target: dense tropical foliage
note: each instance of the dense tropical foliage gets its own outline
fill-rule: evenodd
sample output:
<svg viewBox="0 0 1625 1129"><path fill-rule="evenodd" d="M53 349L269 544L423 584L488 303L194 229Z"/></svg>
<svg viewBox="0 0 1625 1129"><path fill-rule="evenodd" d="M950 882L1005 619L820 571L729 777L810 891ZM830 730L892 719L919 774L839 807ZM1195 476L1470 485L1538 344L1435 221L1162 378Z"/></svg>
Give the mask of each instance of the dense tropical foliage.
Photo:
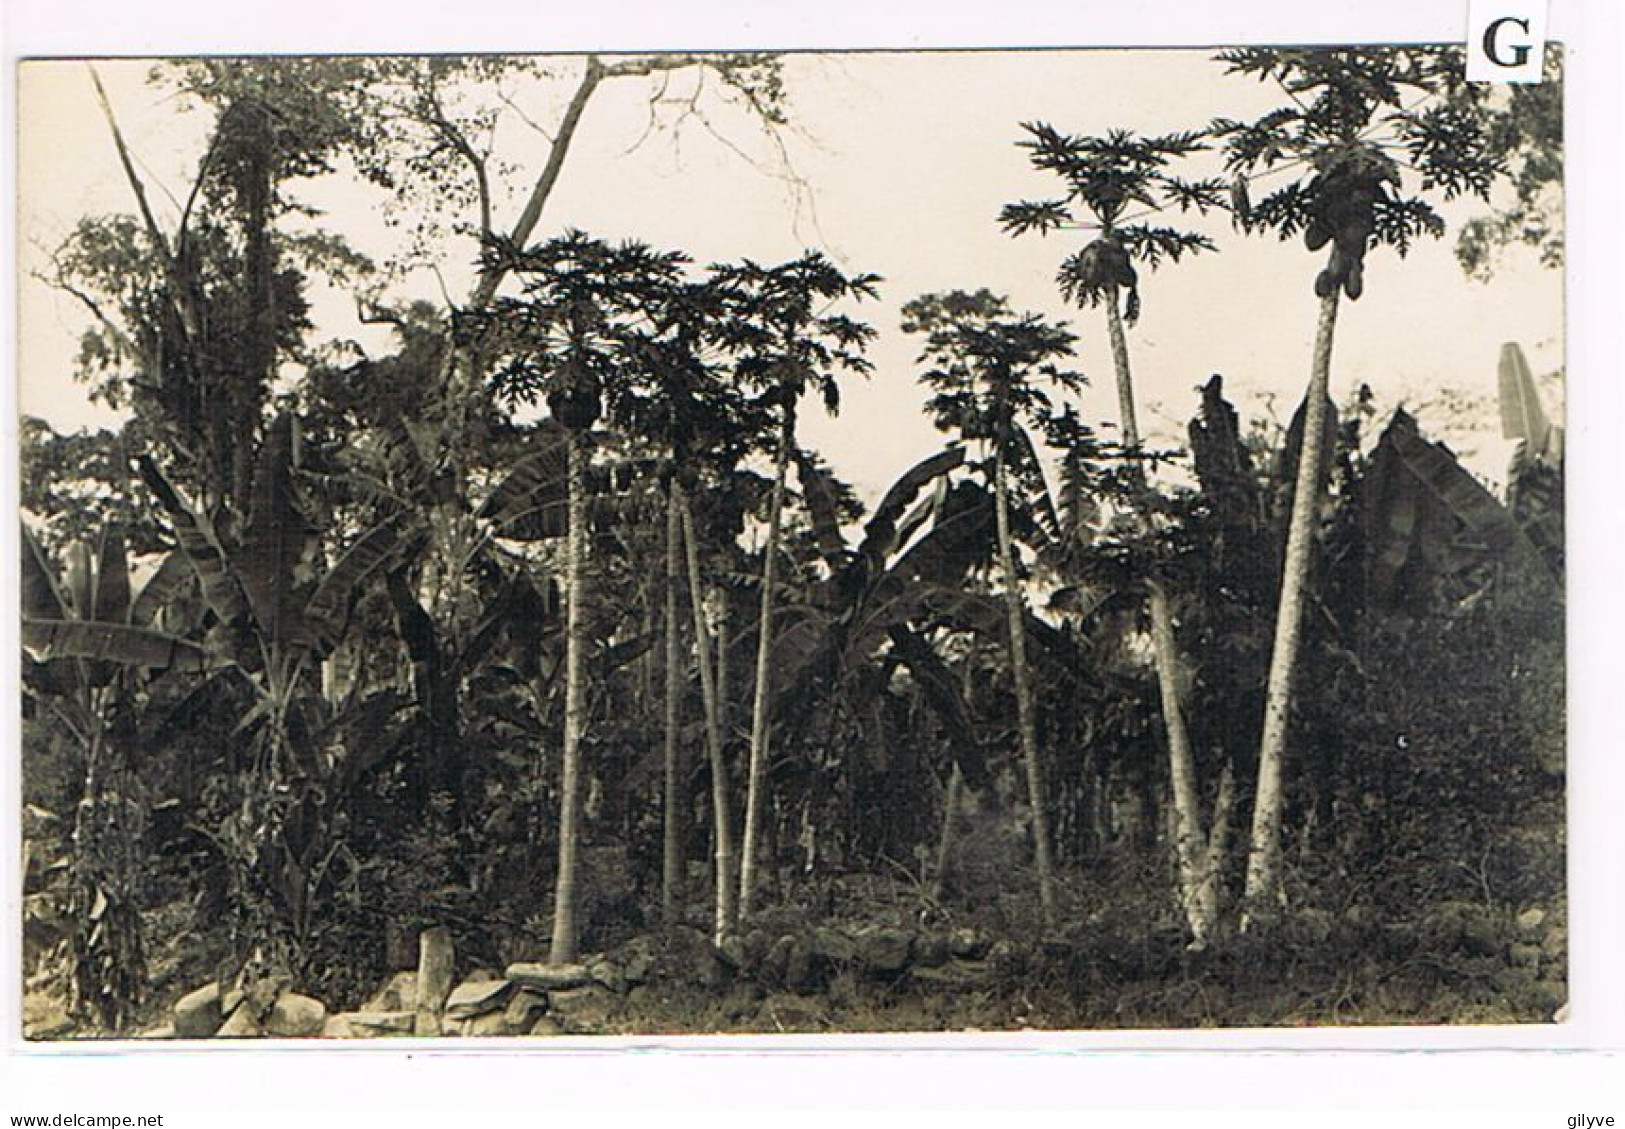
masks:
<svg viewBox="0 0 1625 1129"><path fill-rule="evenodd" d="M1285 102L1260 118L1156 135L1075 136L1032 122L1020 144L1061 197L1010 204L990 224L1067 239L1057 289L1105 321L1103 341L975 286L912 298L902 314L921 356L913 373L876 367L869 309L886 282L812 251L783 263L719 262L570 229L544 211L587 103L607 81L698 68L716 74L767 130L785 124L776 60L753 56L587 60L517 219L500 223L490 116L469 93L528 72L524 61L218 60L161 66L157 78L210 116L213 134L177 226L165 230L104 96L134 214L86 217L55 256L53 281L91 314L77 377L128 418L119 431L65 435L25 421L22 538L27 969L35 990L66 996L87 1029L132 1031L203 974L249 985L270 974L355 1003L386 973L416 964L423 930L446 929L469 968L543 959L559 968L652 936L711 1001L754 979L829 998L828 1025L1056 1025L1545 1019L1562 1000L1563 579L1561 442L1520 355L1503 357L1503 411L1522 446L1499 498L1402 409L1379 415L1367 387L1333 404L1331 339L1340 300L1361 297L1368 253L1443 233L1427 195L1488 194L1510 174L1525 210L1555 154L1528 97L1507 106L1464 91L1449 51L1373 49L1227 52L1218 65L1279 87ZM1302 240L1325 260L1304 278L1322 306L1307 395L1286 429L1241 420L1216 375L1189 402L1186 448L1155 452L1141 436L1128 344L1152 272L1225 244L1179 215ZM479 263L472 293L443 307L392 300L388 274L303 213L288 185L346 168L430 216ZM848 379L911 383L945 441L867 506L797 428L811 399L834 413ZM338 288L395 338L382 355L315 340L315 288ZM1113 360L1118 416L1087 420L1078 399L1098 355ZM644 1027L751 1026L747 1011L657 1008ZM912 957L859 957L883 925ZM975 991L926 956L940 933ZM849 954L819 932L839 922L865 939ZM862 995L847 968L887 971ZM965 999L906 1011L909 995Z"/></svg>

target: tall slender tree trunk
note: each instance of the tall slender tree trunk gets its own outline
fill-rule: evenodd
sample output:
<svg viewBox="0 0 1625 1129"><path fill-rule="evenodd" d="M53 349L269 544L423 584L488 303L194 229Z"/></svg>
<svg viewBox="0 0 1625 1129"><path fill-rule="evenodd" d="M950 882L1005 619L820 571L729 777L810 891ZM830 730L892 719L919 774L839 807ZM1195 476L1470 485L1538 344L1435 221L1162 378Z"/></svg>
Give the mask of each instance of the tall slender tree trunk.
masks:
<svg viewBox="0 0 1625 1129"><path fill-rule="evenodd" d="M759 827L768 753L771 678L772 618L783 502L794 428L794 408L787 403L780 426L763 567L746 796L746 809L740 873L740 913L750 914L758 876Z"/></svg>
<svg viewBox="0 0 1625 1129"><path fill-rule="evenodd" d="M1036 720L1025 647L1025 611L1016 566L1008 509L1008 491L1003 442L995 457L995 498L998 542L1009 631L1009 652L1018 713L1018 726L1028 793L1032 812L1032 829L1041 906L1046 924L1053 923L1055 916L1053 868L1037 735Z"/></svg>
<svg viewBox="0 0 1625 1129"><path fill-rule="evenodd" d="M933 870L929 894L931 903L940 904L946 889L959 819L959 810L962 801L963 777L959 765L956 761L952 768L944 799L944 810L936 862Z"/></svg>
<svg viewBox="0 0 1625 1129"><path fill-rule="evenodd" d="M1245 887L1242 929L1267 911L1278 895L1281 823L1284 800L1282 788L1284 752L1291 709L1304 605L1319 499L1331 357L1338 304L1337 289L1322 298L1305 411L1269 675Z"/></svg>
<svg viewBox="0 0 1625 1129"><path fill-rule="evenodd" d="M668 487L666 512L665 591L664 747L663 752L664 782L663 803L662 918L668 925L676 922L680 916L683 869L682 849L684 800L683 778L679 744L680 701L682 666L680 626L678 622L681 580L682 528L677 488L674 479Z"/></svg>
<svg viewBox="0 0 1625 1129"><path fill-rule="evenodd" d="M734 862L728 780L719 719L719 701L709 648L709 635L705 622L698 556L698 546L692 514L682 487L674 483L679 503L685 543L697 663L700 673L706 742L711 779L714 834L715 908L713 938L718 944L732 932L736 917L733 880Z"/></svg>
<svg viewBox="0 0 1625 1129"><path fill-rule="evenodd" d="M568 477L568 522L565 569L566 605L566 689L561 768L558 862L550 956L550 963L563 964L575 961L578 941L575 917L575 887L579 831L580 751L585 722L583 655L585 640L582 610L586 547L585 454L581 434L572 430L567 445Z"/></svg>
<svg viewBox="0 0 1625 1129"><path fill-rule="evenodd" d="M1180 696L1179 677L1179 653L1170 602L1162 584L1153 577L1147 579L1149 617L1152 629L1153 656L1166 735L1174 813L1174 839L1184 913L1196 947L1205 946L1217 921L1219 887L1208 866L1207 836L1203 828L1195 763ZM1135 450L1140 444L1128 348L1114 288L1106 300L1107 319L1118 392L1121 430L1125 444ZM1143 504L1149 488L1138 462L1132 475ZM1149 513L1142 513L1142 524L1149 531Z"/></svg>
<svg viewBox="0 0 1625 1129"><path fill-rule="evenodd" d="M717 632L715 664L716 676L717 720L719 732L725 734L729 731L730 719L730 673L729 654L731 649L729 636L730 608L729 589L724 585L719 585L712 594L716 602L717 612Z"/></svg>

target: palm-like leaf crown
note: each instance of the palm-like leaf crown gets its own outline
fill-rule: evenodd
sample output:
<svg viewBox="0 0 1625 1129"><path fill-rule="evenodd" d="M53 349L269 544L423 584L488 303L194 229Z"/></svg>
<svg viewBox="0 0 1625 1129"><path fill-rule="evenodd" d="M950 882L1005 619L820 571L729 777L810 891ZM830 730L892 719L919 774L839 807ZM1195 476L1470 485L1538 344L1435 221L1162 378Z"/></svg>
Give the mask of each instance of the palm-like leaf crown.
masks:
<svg viewBox="0 0 1625 1129"><path fill-rule="evenodd" d="M840 374L867 375L873 367L864 354L876 331L869 325L835 309L841 301L873 299L879 278L871 274L846 275L823 255L814 251L778 266L763 266L749 259L713 267L711 279L718 292L724 314L717 327L716 344L729 354L738 386L758 391L766 405L790 408L809 387L817 390L831 414L838 410Z"/></svg>
<svg viewBox="0 0 1625 1129"><path fill-rule="evenodd" d="M522 296L501 298L459 320L460 330L496 359L491 378L499 396L513 404L530 404L545 398L556 420L575 431L592 427L608 405L613 412L629 390L628 377L639 358L639 331L650 322L651 311L679 277L688 260L680 252L659 252L635 240L613 245L576 229L533 248L520 249L497 239L487 243L483 260L487 271L505 271L520 281Z"/></svg>
<svg viewBox="0 0 1625 1129"><path fill-rule="evenodd" d="M1143 137L1126 130L1114 130L1102 136L1070 136L1042 122L1022 125L1029 137L1019 144L1029 151L1034 168L1060 176L1067 189L1062 197L1006 205L999 220L1012 235L1074 228L1097 232L1094 239L1064 261L1057 276L1066 300L1091 307L1113 298L1119 289L1127 291L1126 316L1132 323L1139 311L1137 262L1150 269L1214 247L1206 235L1153 222L1155 217L1170 210L1202 214L1226 207L1225 184L1217 179L1186 179L1170 171L1175 162L1207 148L1202 134L1189 132Z"/></svg>
<svg viewBox="0 0 1625 1129"><path fill-rule="evenodd" d="M1325 268L1316 279L1316 293L1323 297L1340 287L1353 300L1362 294L1364 253L1373 245L1391 245L1403 256L1417 237L1442 235L1445 223L1421 193L1439 189L1447 200L1466 193L1486 197L1502 163L1486 143L1488 118L1481 104L1451 96L1462 84L1462 62L1456 48L1363 48L1283 50L1250 47L1220 54L1229 71L1277 84L1291 102L1249 122L1220 118L1211 125L1213 134L1224 139L1227 166L1234 176L1232 209L1242 230L1275 230L1284 240L1300 233L1312 252L1332 244ZM1292 172L1294 177L1254 202L1249 181ZM1419 180L1419 192L1407 193L1404 173L1408 168Z"/></svg>

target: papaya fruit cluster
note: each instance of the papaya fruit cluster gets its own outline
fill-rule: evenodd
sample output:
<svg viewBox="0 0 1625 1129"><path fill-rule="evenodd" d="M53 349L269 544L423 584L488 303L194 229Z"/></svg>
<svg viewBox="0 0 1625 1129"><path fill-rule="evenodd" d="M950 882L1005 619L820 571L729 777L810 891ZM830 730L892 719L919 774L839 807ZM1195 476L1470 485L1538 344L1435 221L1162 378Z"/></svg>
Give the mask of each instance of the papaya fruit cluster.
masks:
<svg viewBox="0 0 1625 1129"><path fill-rule="evenodd" d="M1117 236L1109 234L1096 239L1082 250L1078 264L1078 275L1082 290L1106 294L1114 285L1127 292L1124 316L1131 324L1138 318L1139 300L1137 288L1138 276L1127 248Z"/></svg>
<svg viewBox="0 0 1625 1129"><path fill-rule="evenodd" d="M1315 295L1324 298L1341 288L1348 298L1356 301L1363 292L1363 258L1375 231L1376 204L1386 197L1384 183L1392 173L1370 160L1346 159L1330 163L1309 183L1310 217L1304 233L1305 244L1312 252L1332 243L1326 267L1316 276Z"/></svg>
<svg viewBox="0 0 1625 1129"><path fill-rule="evenodd" d="M564 362L556 376L561 385L548 393L546 398L552 416L566 428L576 431L587 430L595 424L602 413L601 381L583 366L572 360Z"/></svg>

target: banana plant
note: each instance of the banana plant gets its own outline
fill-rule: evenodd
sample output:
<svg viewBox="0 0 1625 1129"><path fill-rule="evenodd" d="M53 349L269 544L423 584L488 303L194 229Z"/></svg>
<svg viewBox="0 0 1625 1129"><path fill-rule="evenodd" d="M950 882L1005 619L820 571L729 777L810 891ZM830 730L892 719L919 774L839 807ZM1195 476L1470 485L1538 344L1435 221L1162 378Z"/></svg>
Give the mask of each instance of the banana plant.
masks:
<svg viewBox="0 0 1625 1129"><path fill-rule="evenodd" d="M348 632L352 611L363 588L383 577L402 553L409 553L422 535L411 513L399 511L356 533L330 566L323 568L320 530L307 519L299 506L297 420L285 413L271 422L258 454L247 520L239 531L217 524L209 513L185 498L150 456L139 459L140 475L166 516L177 553L207 609L206 644L225 661L231 676L250 691L235 727L252 761L240 780L242 803L216 840L237 864L237 880L267 888L297 943L308 935L331 843L325 829L343 798L340 782L354 778L357 750L333 742L332 733L351 715L321 695L324 667Z"/></svg>
<svg viewBox="0 0 1625 1129"><path fill-rule="evenodd" d="M65 566L58 571L26 523L21 528L23 690L34 714L58 725L81 751L84 778L73 822L70 856L73 887L71 902L77 1002L115 1029L138 1001L145 978L140 915L134 888L140 831L139 806L126 793L129 722L143 700L143 682L168 672L195 673L218 665L219 660L200 644L166 629L165 612L186 579L180 560L170 555L136 591L124 535L116 528L101 531L93 543L81 540L67 546Z"/></svg>

